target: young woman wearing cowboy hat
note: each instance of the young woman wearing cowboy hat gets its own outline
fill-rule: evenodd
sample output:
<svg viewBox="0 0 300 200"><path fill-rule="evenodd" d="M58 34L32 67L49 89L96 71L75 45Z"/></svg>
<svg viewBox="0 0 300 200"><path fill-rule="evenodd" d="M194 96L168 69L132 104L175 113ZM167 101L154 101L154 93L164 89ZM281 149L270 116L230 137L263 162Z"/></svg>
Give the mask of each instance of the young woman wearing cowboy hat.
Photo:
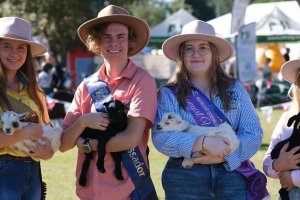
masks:
<svg viewBox="0 0 300 200"><path fill-rule="evenodd" d="M230 123L240 142L238 149L230 154L229 141L223 138L204 136L200 137L196 134L176 131L168 132L162 132L153 127L152 134L152 139L155 147L164 154L170 157L164 169L162 176L162 183L165 191L166 199L171 200L194 199L192 200L209 199L222 200L226 199L235 200L246 199L246 181L242 175L235 171L243 162L253 156L259 149L262 139L262 131L259 119L247 92L242 84L238 81L228 77L223 70L221 64L233 55L233 47L225 40L216 36L214 28L206 22L196 20L190 22L183 27L181 34L173 36L166 40L162 46L165 56L177 63L176 72L165 87L160 88L158 96L158 108L154 126L161 120L164 113L171 112L177 113L185 120L193 124L208 126L216 126L221 117ZM192 157L195 164L189 169L184 169L181 165L182 157ZM197 152L204 154L200 157Z"/></svg>
<svg viewBox="0 0 300 200"><path fill-rule="evenodd" d="M288 196L292 200L296 200L300 199L300 167L296 165L300 163L300 153L296 154L294 153L300 149L300 147L296 147L289 151L287 151L288 145L284 145L280 153L279 157L275 160L271 159L271 153L276 144L290 137L293 131L293 126L289 127L287 125L289 118L296 115L300 112L300 80L299 76L300 70L300 60L294 60L286 62L282 67L281 72L282 76L289 82L292 84L292 85L289 91L289 95L292 100L291 108L287 111L283 113L276 126L273 132L271 141L267 151L263 160L263 169L265 174L270 177L275 178L279 178L282 188L286 188L289 192Z"/></svg>
<svg viewBox="0 0 300 200"><path fill-rule="evenodd" d="M43 93L37 82L37 78L32 57L41 55L48 50L41 45L32 41L31 36L31 24L23 19L16 17L4 17L0 19L0 71L0 114L8 110L12 110L20 114L29 111L33 112L37 114L39 123L43 123L50 124L45 98ZM29 155L8 146L25 139L30 139L37 140L42 137L42 128L40 124L33 123L24 127L15 134L9 136L4 134L1 127L0 134L0 200L20 199L29 200L36 200L41 199L41 179L39 159L50 159L53 155L49 141L45 139L46 144L42 145L36 144L36 146Z"/></svg>
<svg viewBox="0 0 300 200"><path fill-rule="evenodd" d="M114 175L114 163L109 152L115 152L124 151L134 148L138 146L144 159L147 160L146 151L149 134L149 130L152 126L155 117L157 104L156 85L154 79L143 69L137 66L129 57L134 55L141 51L147 43L149 38L149 29L147 24L143 20L129 15L127 11L122 8L113 5L109 5L100 11L97 18L88 21L84 23L79 27L78 32L79 36L91 51L103 58L104 63L101 67L95 74L91 76L107 83L113 98L129 104L128 117L128 124L126 129L110 139L106 146L105 165L106 173L100 173L97 169L95 155L91 162L87 176L87 182L85 187L81 186L76 180L76 193L80 199L115 200L128 200L130 196L133 200L132 194L136 189L133 179L128 174L127 167L125 170L126 161L123 161L122 172L125 180L121 181L117 180ZM61 151L66 151L77 145L79 150L76 174L78 180L79 176L85 156L83 152L83 144L90 147L92 151L97 151L97 140L83 140L80 136L83 131L87 127L104 131L109 123L106 113L95 111L95 107L87 86L88 81L84 80L78 87L72 103L63 123L66 128L62 137L62 142ZM148 166L147 161L144 166Z"/></svg>

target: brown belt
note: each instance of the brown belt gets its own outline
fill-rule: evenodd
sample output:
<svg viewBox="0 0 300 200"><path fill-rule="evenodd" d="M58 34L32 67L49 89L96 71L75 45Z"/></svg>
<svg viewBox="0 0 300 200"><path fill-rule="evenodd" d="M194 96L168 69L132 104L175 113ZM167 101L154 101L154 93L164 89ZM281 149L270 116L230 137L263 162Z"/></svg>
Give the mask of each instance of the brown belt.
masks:
<svg viewBox="0 0 300 200"><path fill-rule="evenodd" d="M7 154L3 154L5 155L0 155L0 160L9 160L14 161L12 160L20 161L31 162L35 161L30 157L26 157L14 156Z"/></svg>

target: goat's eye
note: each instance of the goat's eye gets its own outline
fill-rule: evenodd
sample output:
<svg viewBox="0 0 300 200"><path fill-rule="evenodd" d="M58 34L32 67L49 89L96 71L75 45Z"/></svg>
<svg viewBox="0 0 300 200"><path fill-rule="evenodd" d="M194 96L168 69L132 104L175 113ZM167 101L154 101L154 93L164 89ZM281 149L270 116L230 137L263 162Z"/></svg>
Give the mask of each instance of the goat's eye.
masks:
<svg viewBox="0 0 300 200"><path fill-rule="evenodd" d="M172 119L172 116L170 115L168 115L168 119Z"/></svg>
<svg viewBox="0 0 300 200"><path fill-rule="evenodd" d="M13 122L12 125L14 128L18 128L19 127L19 123L17 122Z"/></svg>
<svg viewBox="0 0 300 200"><path fill-rule="evenodd" d="M166 121L166 125L169 125L171 123L167 122Z"/></svg>

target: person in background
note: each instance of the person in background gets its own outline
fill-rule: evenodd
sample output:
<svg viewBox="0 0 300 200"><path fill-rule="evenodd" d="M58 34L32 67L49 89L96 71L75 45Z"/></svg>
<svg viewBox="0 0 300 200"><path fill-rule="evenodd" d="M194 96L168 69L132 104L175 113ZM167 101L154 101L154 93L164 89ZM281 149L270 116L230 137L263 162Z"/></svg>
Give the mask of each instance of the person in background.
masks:
<svg viewBox="0 0 300 200"><path fill-rule="evenodd" d="M55 69L53 73L53 86L56 90L61 91L65 90L66 89L64 85L65 82L67 78L66 72L67 73L65 68L63 64L62 63L58 63L55 67Z"/></svg>
<svg viewBox="0 0 300 200"><path fill-rule="evenodd" d="M49 94L53 93L53 87L52 83L53 77L53 65L49 63L47 63L43 66L43 70L38 74L38 82L41 88L42 88L46 95L51 95Z"/></svg>
<svg viewBox="0 0 300 200"><path fill-rule="evenodd" d="M286 62L290 60L290 54L289 56L290 52L290 48L287 48L286 46L285 51L284 55L283 55Z"/></svg>
<svg viewBox="0 0 300 200"><path fill-rule="evenodd" d="M0 128L0 200L7 200L17 199L28 200L40 200L42 195L42 179L39 159L47 160L53 156L49 140L45 138L41 139L46 142L44 146L37 143L35 148L31 148L31 150L28 154L10 147L14 143L27 139L31 139L35 141L42 137L42 127L40 123L46 124L50 124L44 93L39 86L36 79L36 73L33 62L33 56L37 56L41 55L47 51L45 47L32 41L31 36L31 24L27 21L21 18L15 17L2 17L0 20L0 69L0 114L8 110L14 111L20 114L26 112L34 113L37 118L38 123L32 123L27 126L22 128L12 135L6 135Z"/></svg>
<svg viewBox="0 0 300 200"><path fill-rule="evenodd" d="M148 41L150 33L147 23L140 19L130 15L125 9L114 5L109 5L101 10L98 14L97 18L92 19L84 23L79 27L78 32L79 36L88 49L103 58L104 63L96 73L86 78L78 87L75 93L74 98L63 122L64 126L61 149L62 152L69 150L76 146L78 147L78 152L76 172L76 192L78 197L83 200L93 199L102 200L122 200L135 199L137 194L145 194L137 189L145 189L152 184L147 182L142 188L135 182L149 176L132 177L132 172L127 168L127 164L132 166L132 162L123 160L122 173L124 177L123 181L117 180L114 175L114 162L111 156L110 152L115 152L124 151L124 156L128 154L130 148L136 156L136 146L141 153L139 159L143 160L141 167L147 171L148 165L146 152L149 135L149 131L152 126L156 114L157 102L156 85L155 81L151 75L143 69L135 64L129 57L135 55L143 49ZM87 175L87 182L86 186L79 185L79 176L85 156L85 153L96 152L98 143L96 139L84 139L80 137L81 133L88 127L94 129L105 131L109 123L106 112L96 112L97 108L93 102L96 97L104 101L110 94L113 98L121 101L129 106L127 114L128 118L128 124L126 129L110 139L106 145L105 165L106 173L100 173L96 166L97 155L91 161ZM102 83L104 87L91 89L89 83L94 77L97 83ZM148 197L153 200L157 199L154 188L152 186L149 191L154 191ZM96 95L90 94L89 89L97 91L101 91Z"/></svg>
<svg viewBox="0 0 300 200"><path fill-rule="evenodd" d="M263 135L260 121L248 94L242 83L235 79L229 77L224 71L220 64L232 56L233 48L230 43L216 35L213 26L201 20L194 20L183 26L181 34L170 37L163 43L162 48L165 56L178 63L175 73L166 85L160 88L158 95L158 107L157 114L152 132L152 140L155 147L169 158L162 175L162 183L167 200L180 200L187 199L200 200L205 199L222 200L226 199L235 200L244 200L248 198L247 180L240 167L259 150ZM230 154L229 141L224 138L209 136L199 136L199 133L187 133L183 131L160 131L157 127L164 114L170 112L176 113L184 120L193 125L214 127L227 121L232 127L240 142L238 149ZM186 169L182 167L182 157L193 159L194 164L192 168ZM257 199L262 199L268 195L263 187L262 193L254 186L255 192L251 191L251 195L257 195ZM266 178L261 172L258 177ZM266 183L266 179L259 179L263 182ZM200 151L203 156L198 156ZM248 169L252 170L250 165Z"/></svg>
<svg viewBox="0 0 300 200"><path fill-rule="evenodd" d="M287 151L288 144L284 145L277 159L271 159L271 153L273 149L277 143L290 137L293 131L293 126L289 127L287 125L289 118L299 113L300 111L300 79L299 75L300 71L300 60L292 60L287 62L282 66L281 71L283 78L292 84L290 89L289 94L292 100L292 104L289 110L283 113L278 122L272 134L271 141L263 160L263 170L265 174L269 177L279 179L282 188L286 188L289 192L289 198L292 200L296 200L300 199L300 167L296 165L300 163L300 153L296 154L294 153L300 149L300 147L296 147L289 151Z"/></svg>

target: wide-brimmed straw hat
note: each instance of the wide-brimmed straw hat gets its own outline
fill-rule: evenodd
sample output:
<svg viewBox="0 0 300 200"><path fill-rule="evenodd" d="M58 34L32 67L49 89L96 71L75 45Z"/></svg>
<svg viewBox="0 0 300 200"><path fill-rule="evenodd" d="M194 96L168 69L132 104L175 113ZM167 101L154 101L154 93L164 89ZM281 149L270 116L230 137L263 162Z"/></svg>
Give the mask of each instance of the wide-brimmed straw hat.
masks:
<svg viewBox="0 0 300 200"><path fill-rule="evenodd" d="M101 10L98 14L97 18L95 18L84 23L78 28L78 34L81 40L86 44L86 40L87 40L90 29L101 24L106 23L112 22L113 23L120 23L125 25L131 29L136 37L136 40L134 45L130 51L128 53L129 57L136 54L140 51L146 46L149 39L150 35L149 27L146 22L136 17L129 15L128 11L120 7L113 5L109 5Z"/></svg>
<svg viewBox="0 0 300 200"><path fill-rule="evenodd" d="M295 83L299 75L300 63L300 59L296 59L298 60L292 60L284 63L281 68L280 72L284 78L285 79L289 82L291 83Z"/></svg>
<svg viewBox="0 0 300 200"><path fill-rule="evenodd" d="M47 51L47 48L40 44L32 41L32 39L31 24L27 21L23 19L16 17L4 17L0 18L0 39L9 39L23 42L29 45L30 45L31 52L32 56L37 56L41 55Z"/></svg>
<svg viewBox="0 0 300 200"><path fill-rule="evenodd" d="M203 40L211 43L215 45L217 49L220 61L221 62L225 61L226 60L232 56L233 52L233 48L231 44L229 42L222 38L216 36L213 26L203 21L199 20L195 20L190 22L183 26L181 34L176 35L169 38L163 43L162 48L165 55L165 56L174 61L176 61L179 57L179 47L181 43L190 40Z"/></svg>

